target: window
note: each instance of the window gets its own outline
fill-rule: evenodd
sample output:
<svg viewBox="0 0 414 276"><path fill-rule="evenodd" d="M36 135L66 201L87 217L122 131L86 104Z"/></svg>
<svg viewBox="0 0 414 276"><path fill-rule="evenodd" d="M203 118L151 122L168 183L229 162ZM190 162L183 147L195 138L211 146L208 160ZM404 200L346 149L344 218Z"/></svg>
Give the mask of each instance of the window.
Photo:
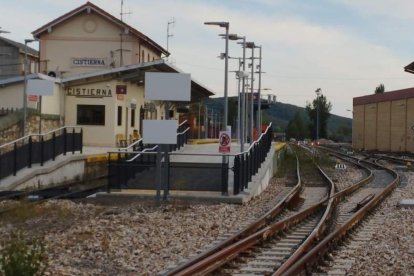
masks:
<svg viewBox="0 0 414 276"><path fill-rule="evenodd" d="M147 57L147 62L151 61L150 60L150 56L148 52Z"/></svg>
<svg viewBox="0 0 414 276"><path fill-rule="evenodd" d="M131 109L131 127L135 127L135 109Z"/></svg>
<svg viewBox="0 0 414 276"><path fill-rule="evenodd" d="M144 50L142 50L141 53L141 63L145 62L144 57Z"/></svg>
<svg viewBox="0 0 414 276"><path fill-rule="evenodd" d="M105 125L105 106L103 105L77 105L77 124L80 125Z"/></svg>
<svg viewBox="0 0 414 276"><path fill-rule="evenodd" d="M118 106L117 113L117 125L120 126L122 125L122 106Z"/></svg>

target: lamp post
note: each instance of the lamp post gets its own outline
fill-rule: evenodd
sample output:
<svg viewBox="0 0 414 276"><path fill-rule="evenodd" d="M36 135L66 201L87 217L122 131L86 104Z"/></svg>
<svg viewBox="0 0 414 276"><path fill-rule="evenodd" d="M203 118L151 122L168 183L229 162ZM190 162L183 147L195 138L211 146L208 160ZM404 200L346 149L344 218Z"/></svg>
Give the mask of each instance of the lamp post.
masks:
<svg viewBox="0 0 414 276"><path fill-rule="evenodd" d="M38 40L34 39L25 39L25 44L24 67L24 82L23 101L23 109L22 136L23 138L26 134L25 127L26 126L27 108L27 66L27 44Z"/></svg>
<svg viewBox="0 0 414 276"><path fill-rule="evenodd" d="M238 100L239 98L238 105L238 109L239 107L238 114L239 135L240 139L240 151L242 152L244 151L245 135L245 115L244 115L246 111L245 108L245 79L247 76L245 71L246 67L246 37L244 36L233 35L229 35L229 39L232 40L243 40L242 45L243 49L242 66L242 72L240 72L240 65L239 68L238 74L239 80L240 83L240 78L242 78L242 89L241 94L240 96L240 91L238 91Z"/></svg>
<svg viewBox="0 0 414 276"><path fill-rule="evenodd" d="M317 112L316 129L316 140L319 140L319 97L321 93L321 88L317 88L315 92L317 95Z"/></svg>
<svg viewBox="0 0 414 276"><path fill-rule="evenodd" d="M1 26L0 29L0 33L10 33L10 32L5 30L1 30Z"/></svg>
<svg viewBox="0 0 414 276"><path fill-rule="evenodd" d="M251 145L253 143L254 135L253 131L254 123L254 91L253 93L254 85L254 48L256 47L254 42L246 42L246 47L251 49L252 50L251 55L251 79L250 88L251 88L249 108L250 107L249 133L249 139Z"/></svg>
<svg viewBox="0 0 414 276"><path fill-rule="evenodd" d="M262 46L258 46L255 48L259 48L259 63L258 67L259 71L258 70L259 75L258 92L258 97L257 102L258 100L257 117L257 124L258 136L260 135L261 131L261 83L262 67L261 63L262 57Z"/></svg>
<svg viewBox="0 0 414 276"><path fill-rule="evenodd" d="M227 130L228 118L228 50L229 30L229 22L204 22L205 25L214 25L225 28L226 29L225 44L225 70L224 89L224 123L223 130Z"/></svg>

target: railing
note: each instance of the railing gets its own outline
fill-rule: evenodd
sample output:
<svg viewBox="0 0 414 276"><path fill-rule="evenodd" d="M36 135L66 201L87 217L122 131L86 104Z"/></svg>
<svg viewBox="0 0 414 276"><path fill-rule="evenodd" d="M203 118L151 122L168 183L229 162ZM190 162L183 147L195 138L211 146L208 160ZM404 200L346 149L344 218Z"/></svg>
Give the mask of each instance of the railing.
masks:
<svg viewBox="0 0 414 276"><path fill-rule="evenodd" d="M34 164L39 164L43 166L44 162L51 160L55 160L56 156L70 152L80 151L82 153L83 136L82 127L67 126L42 134L34 134L26 136L0 146L0 180L11 175L16 175L18 171L26 167L29 168Z"/></svg>
<svg viewBox="0 0 414 276"><path fill-rule="evenodd" d="M168 189L181 190L216 191L225 194L233 190L233 194L237 194L245 188L253 175L257 173L261 165L264 161L271 147L272 135L271 124L266 130L249 148L247 151L237 154L223 154L193 153L173 152L174 148L179 148L187 141L189 130L183 122L179 127L184 131L177 133L177 145L171 145L167 155L163 157L163 166L168 167L168 177L163 185L167 185ZM156 174L155 167L155 157L156 145L155 147L136 152L126 151L108 152L109 182L109 189L133 188L142 189L149 189L154 188ZM229 174L230 170L234 171L234 186L229 189ZM199 162L188 162L186 156L193 156L201 157ZM171 156L181 157L182 161L169 162Z"/></svg>
<svg viewBox="0 0 414 276"><path fill-rule="evenodd" d="M240 153L235 156L234 165L234 189L233 187L234 194L238 194L239 192L244 190L248 186L248 182L251 181L253 175L257 173L261 165L264 161L270 149L272 140L272 124L270 123L265 132L260 135L259 139L254 142L246 151Z"/></svg>

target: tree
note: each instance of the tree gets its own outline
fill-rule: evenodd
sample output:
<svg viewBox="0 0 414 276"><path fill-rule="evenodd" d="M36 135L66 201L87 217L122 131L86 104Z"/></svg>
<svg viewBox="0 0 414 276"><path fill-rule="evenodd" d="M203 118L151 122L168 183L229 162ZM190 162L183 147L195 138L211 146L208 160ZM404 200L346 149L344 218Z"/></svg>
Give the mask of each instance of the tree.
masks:
<svg viewBox="0 0 414 276"><path fill-rule="evenodd" d="M307 131L304 123L302 117L299 112L296 112L293 117L289 122L285 130L287 139L293 138L297 139L302 140L307 137Z"/></svg>
<svg viewBox="0 0 414 276"><path fill-rule="evenodd" d="M383 93L385 92L385 88L384 84L380 84L380 85L376 87L375 92L375 94Z"/></svg>
<svg viewBox="0 0 414 276"><path fill-rule="evenodd" d="M332 108L332 104L329 102L325 96L321 94L320 96L315 98L311 103L308 102L305 109L310 119L309 129L312 134L312 138L316 139L316 133L317 117L318 103L319 105L319 138L327 138L327 121L330 116L330 112Z"/></svg>

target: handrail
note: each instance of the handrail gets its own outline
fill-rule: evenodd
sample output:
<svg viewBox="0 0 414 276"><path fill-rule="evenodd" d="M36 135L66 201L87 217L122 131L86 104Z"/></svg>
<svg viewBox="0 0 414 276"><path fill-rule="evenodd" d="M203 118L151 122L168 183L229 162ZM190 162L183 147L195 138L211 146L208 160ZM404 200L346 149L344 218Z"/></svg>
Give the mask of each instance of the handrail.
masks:
<svg viewBox="0 0 414 276"><path fill-rule="evenodd" d="M127 151L131 148L132 148L136 145L143 141L143 138L140 139L134 142L126 147L122 148L119 148L118 151ZM178 135L176 136L184 134L191 128L189 126L187 129L182 132L176 134ZM188 122L187 121L186 119L185 121L184 121L180 124L179 124L178 128Z"/></svg>
<svg viewBox="0 0 414 276"><path fill-rule="evenodd" d="M129 150L132 146L132 148L137 144L138 144L143 141L143 138L140 139L134 142L128 146L123 148L118 148L118 151L128 151L128 148Z"/></svg>
<svg viewBox="0 0 414 276"><path fill-rule="evenodd" d="M186 122L187 124L187 120L185 120L181 123L180 123L178 127L179 127L185 124Z"/></svg>
<svg viewBox="0 0 414 276"><path fill-rule="evenodd" d="M133 157L130 159L126 160L126 162L131 162L133 161L140 156L141 156L141 154L146 152L149 151L153 151L158 148L158 145L155 145L155 146L151 148L147 148L142 151L138 153Z"/></svg>
<svg viewBox="0 0 414 276"><path fill-rule="evenodd" d="M188 127L188 128L183 131L184 132L177 133L177 136L185 134L186 132L190 130L190 127Z"/></svg>
<svg viewBox="0 0 414 276"><path fill-rule="evenodd" d="M7 143L0 146L0 148L15 144L16 143L22 140L28 139L32 136L44 136L63 129L68 128L83 128L80 126L65 126L54 130L52 130L46 133L38 134L29 134L23 137L21 137L13 141Z"/></svg>
<svg viewBox="0 0 414 276"><path fill-rule="evenodd" d="M262 137L263 136L268 133L269 128L271 128L272 124L272 122L270 122L270 123L266 129L265 132L262 133L257 140L256 140L250 145L248 149L243 152L241 152L237 154L234 155L240 155L246 153L248 153L253 146L258 143L258 142Z"/></svg>

